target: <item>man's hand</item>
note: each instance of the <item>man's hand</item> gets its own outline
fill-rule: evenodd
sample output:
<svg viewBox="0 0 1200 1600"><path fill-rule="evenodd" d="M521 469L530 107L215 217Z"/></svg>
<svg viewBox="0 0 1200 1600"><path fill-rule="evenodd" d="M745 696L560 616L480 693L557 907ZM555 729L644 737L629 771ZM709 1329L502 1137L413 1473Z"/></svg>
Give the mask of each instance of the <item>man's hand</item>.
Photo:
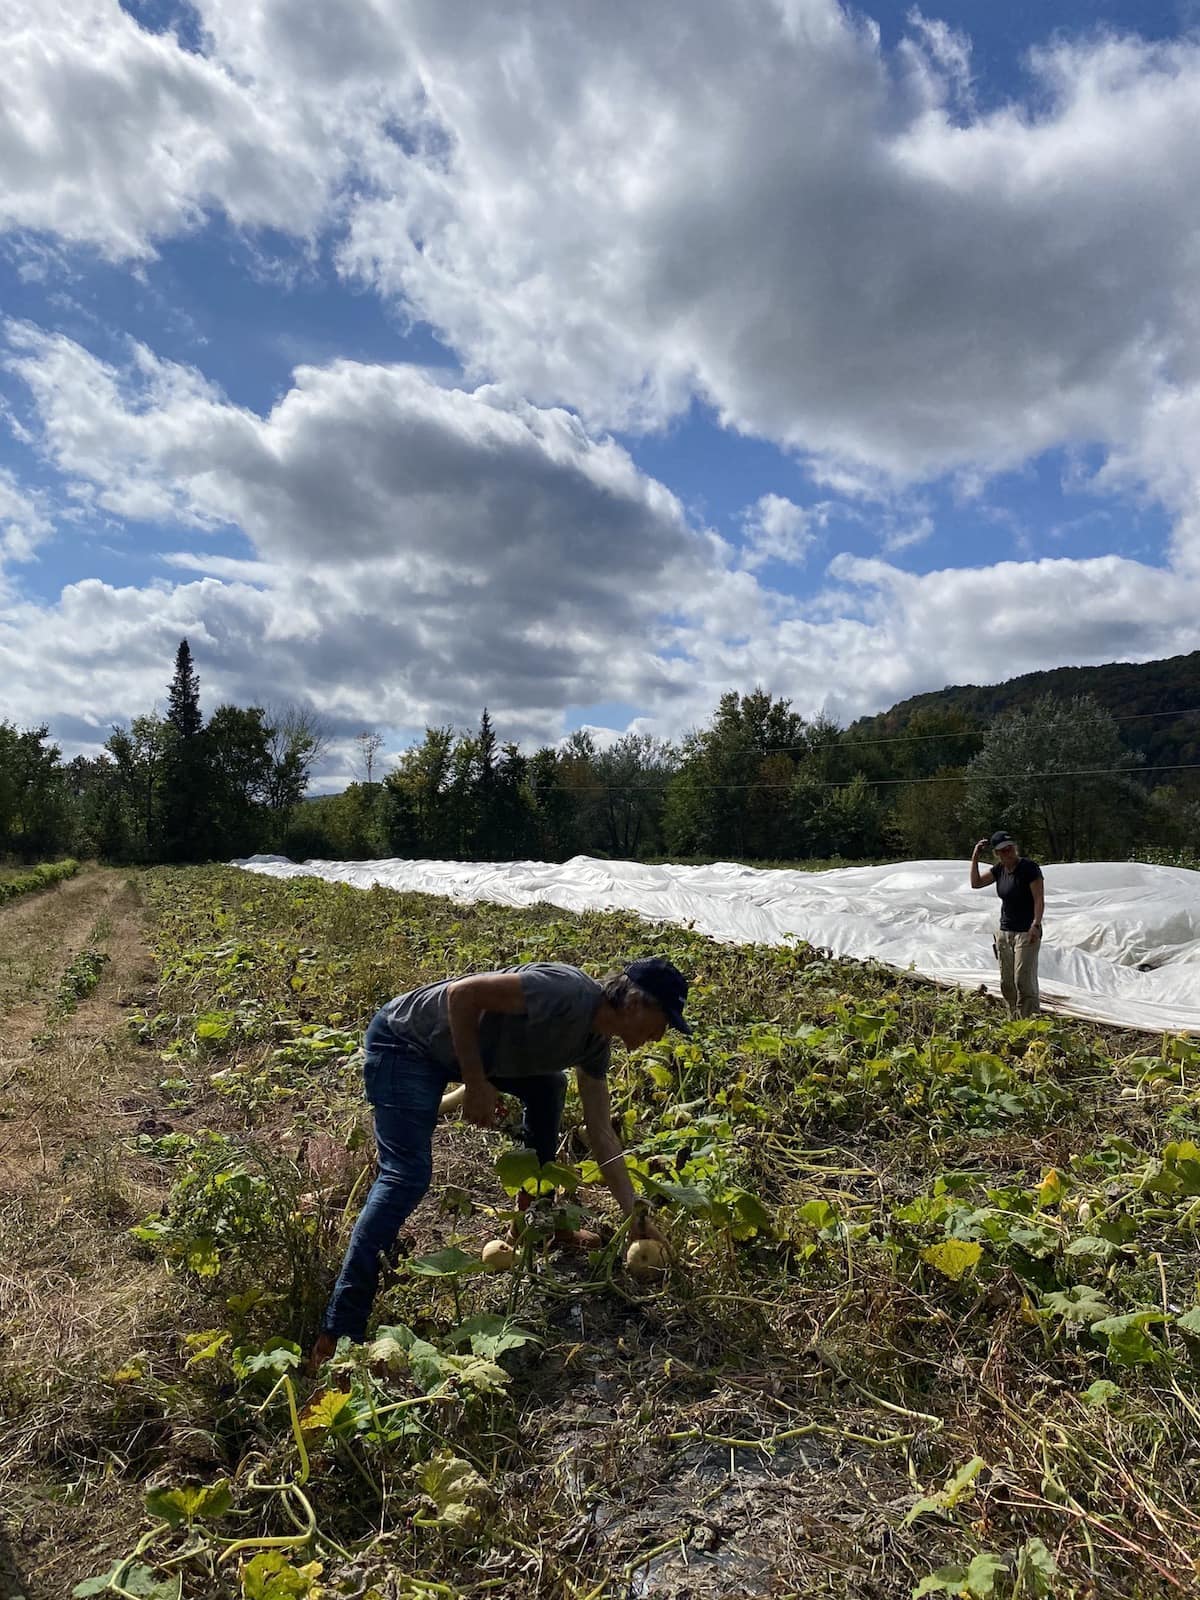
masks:
<svg viewBox="0 0 1200 1600"><path fill-rule="evenodd" d="M1042 939L1042 929L1040 923L1036 923L1031 926L1028 934L1031 943L1036 944Z"/></svg>
<svg viewBox="0 0 1200 1600"><path fill-rule="evenodd" d="M500 1118L501 1110L500 1094L485 1080L467 1083L462 1106L462 1114L464 1119L481 1128L495 1128Z"/></svg>

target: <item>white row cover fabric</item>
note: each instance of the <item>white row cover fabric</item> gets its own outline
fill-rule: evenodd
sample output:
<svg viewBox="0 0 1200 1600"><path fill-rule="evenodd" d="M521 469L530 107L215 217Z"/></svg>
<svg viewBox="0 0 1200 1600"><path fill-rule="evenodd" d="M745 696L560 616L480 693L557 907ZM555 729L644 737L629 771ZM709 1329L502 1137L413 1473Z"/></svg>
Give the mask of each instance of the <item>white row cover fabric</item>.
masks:
<svg viewBox="0 0 1200 1600"><path fill-rule="evenodd" d="M817 872L754 869L727 863L705 866L655 866L578 856L565 863L478 863L432 860L310 861L300 865L278 856L255 856L234 864L275 877L312 876L365 888L373 885L517 907L546 902L572 911L627 910L656 921L694 928L725 942L778 944L799 938L845 956L875 959L947 984L1000 990L990 937L1000 909L994 889L971 890L966 861L928 861ZM1200 872L1138 864L1087 863L1046 867L1046 934L1040 962L1043 1001L1056 1011L1149 1031L1200 1032Z"/></svg>

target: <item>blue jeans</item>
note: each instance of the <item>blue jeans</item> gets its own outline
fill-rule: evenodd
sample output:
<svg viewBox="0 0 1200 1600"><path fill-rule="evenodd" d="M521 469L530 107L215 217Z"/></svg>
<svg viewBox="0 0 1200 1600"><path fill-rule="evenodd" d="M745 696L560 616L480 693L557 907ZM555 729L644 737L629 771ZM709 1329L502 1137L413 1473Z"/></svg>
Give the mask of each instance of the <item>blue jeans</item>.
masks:
<svg viewBox="0 0 1200 1600"><path fill-rule="evenodd" d="M359 1216L322 1323L322 1331L362 1342L382 1269L404 1222L427 1192L432 1178L432 1140L441 1098L451 1077L450 1071L405 1045L391 1030L382 1012L373 1018L365 1037L364 1078L366 1096L373 1108L379 1172ZM543 1164L555 1156L566 1091L566 1074L558 1072L526 1078L491 1078L495 1088L518 1097L524 1108L523 1142L535 1150Z"/></svg>

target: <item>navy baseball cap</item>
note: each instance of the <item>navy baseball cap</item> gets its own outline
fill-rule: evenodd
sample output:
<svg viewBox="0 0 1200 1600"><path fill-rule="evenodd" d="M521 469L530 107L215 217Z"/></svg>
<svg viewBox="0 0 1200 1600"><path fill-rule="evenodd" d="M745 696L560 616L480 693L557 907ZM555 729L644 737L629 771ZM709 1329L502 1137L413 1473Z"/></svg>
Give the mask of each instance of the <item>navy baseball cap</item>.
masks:
<svg viewBox="0 0 1200 1600"><path fill-rule="evenodd" d="M688 994L689 983L671 962L661 957L634 960L623 969L627 977L663 1010L671 1026L685 1035L692 1035L693 1029L681 1013Z"/></svg>
<svg viewBox="0 0 1200 1600"><path fill-rule="evenodd" d="M994 833L991 837L990 843L993 850L996 850L1007 845L1015 844L1015 841L1008 832L1001 830Z"/></svg>

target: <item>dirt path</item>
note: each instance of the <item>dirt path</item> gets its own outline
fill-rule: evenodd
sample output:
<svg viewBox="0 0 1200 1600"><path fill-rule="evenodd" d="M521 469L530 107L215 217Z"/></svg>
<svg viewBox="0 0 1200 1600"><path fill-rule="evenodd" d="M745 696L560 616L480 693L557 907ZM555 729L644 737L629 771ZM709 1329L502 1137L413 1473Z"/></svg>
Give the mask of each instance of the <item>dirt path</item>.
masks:
<svg viewBox="0 0 1200 1600"><path fill-rule="evenodd" d="M10 1193L38 1175L45 1176L68 1145L77 1144L84 1133L90 1139L119 1114L115 1091L130 1062L126 1051L114 1048L114 1035L125 1035L125 1009L153 976L150 955L143 938L140 901L127 874L94 867L55 889L25 898L0 911L0 1193ZM93 952L103 961L93 991L79 999L71 986L78 960Z"/></svg>
<svg viewBox="0 0 1200 1600"><path fill-rule="evenodd" d="M125 871L88 867L78 877L0 909L0 1599L59 1600L90 1570L97 1529L136 1515L138 1508L115 1489L108 1507L74 1505L55 1465L79 1452L104 1457L103 1409L112 1405L104 1374L119 1369L142 1344L146 1319L165 1293L161 1271L135 1259L126 1229L160 1201L162 1174L132 1148L139 1124L154 1104L162 1067L155 1053L133 1043L127 1012L143 998L154 973L136 881ZM60 1401L68 1374L70 1390L96 1398L97 1416L86 1403L69 1414Z"/></svg>

